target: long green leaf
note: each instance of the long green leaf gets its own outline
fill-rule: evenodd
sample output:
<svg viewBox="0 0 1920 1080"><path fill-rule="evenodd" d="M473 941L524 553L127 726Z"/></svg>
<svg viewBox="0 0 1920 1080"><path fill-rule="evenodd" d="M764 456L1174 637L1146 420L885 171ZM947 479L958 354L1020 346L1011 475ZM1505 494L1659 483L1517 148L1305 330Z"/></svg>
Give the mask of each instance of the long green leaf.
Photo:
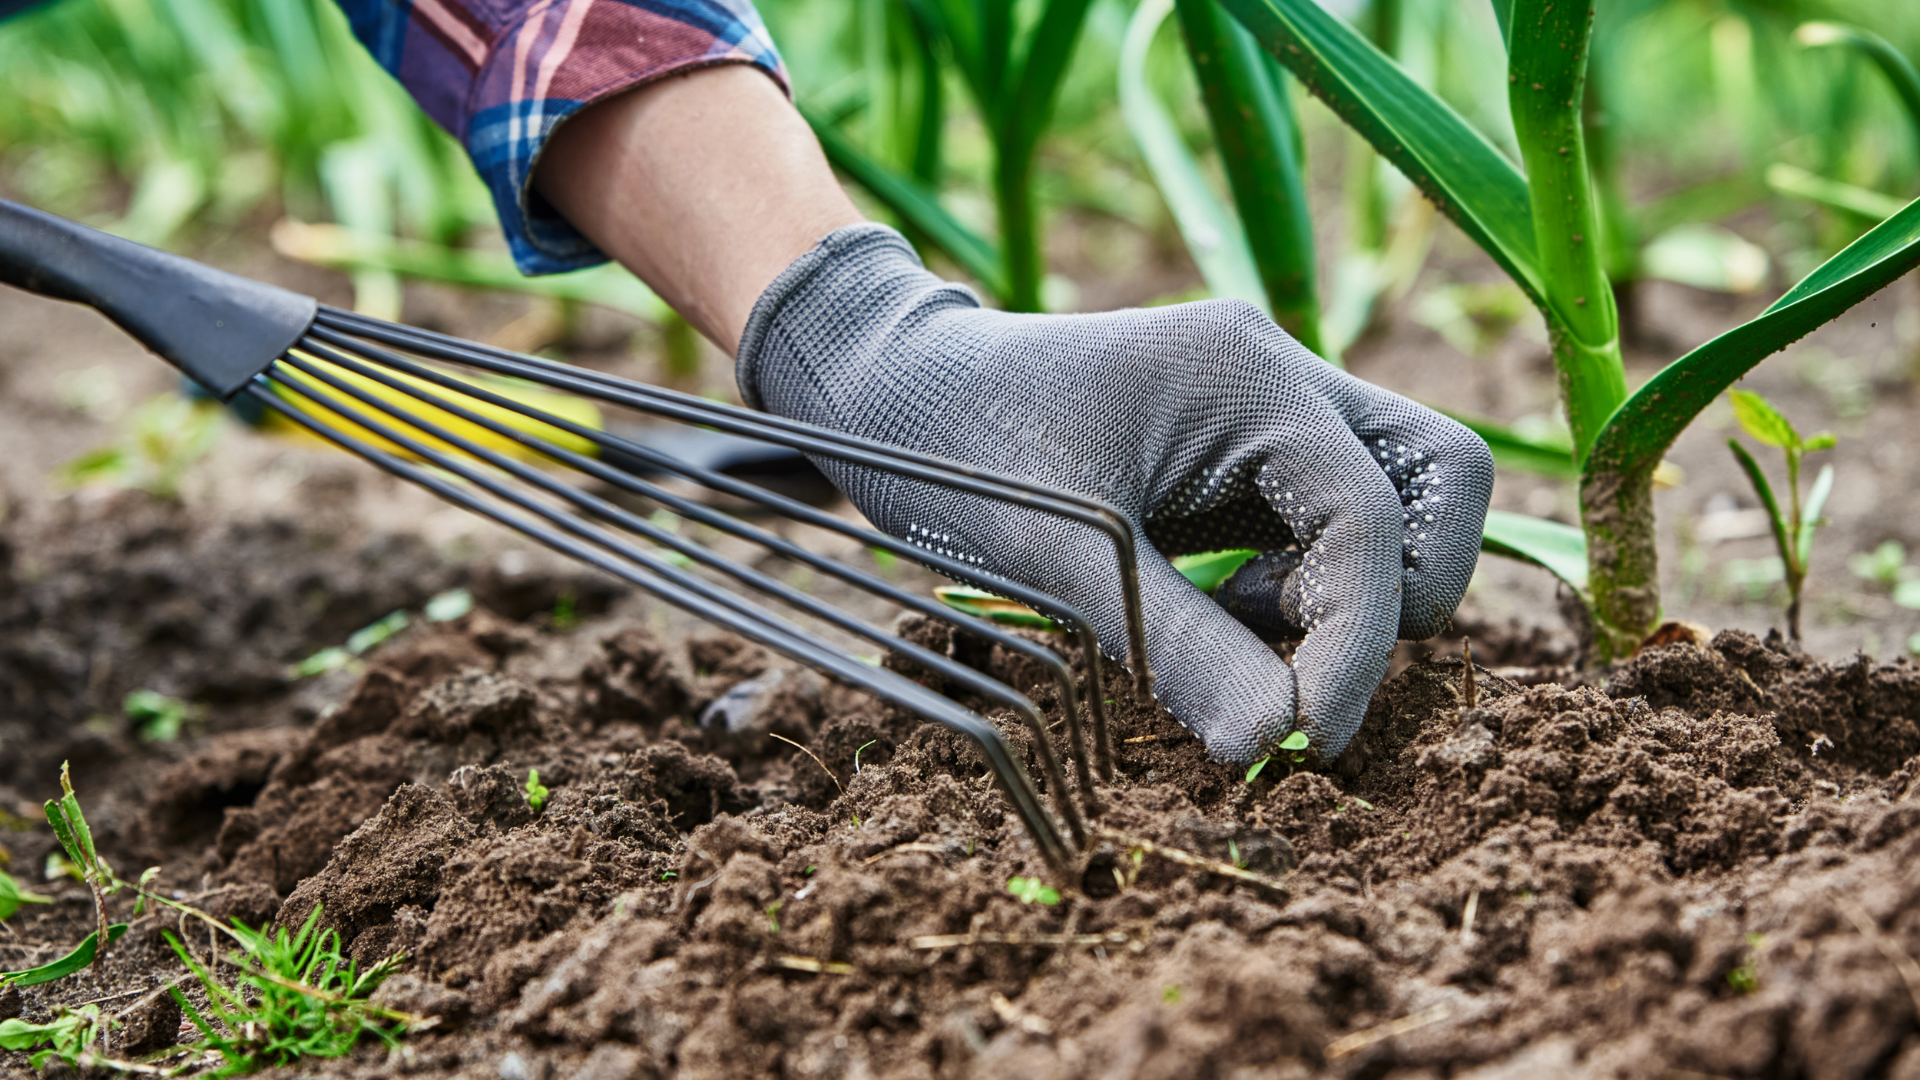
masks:
<svg viewBox="0 0 1920 1080"><path fill-rule="evenodd" d="M1798 27L1794 35L1795 42L1807 47L1840 46L1849 47L1869 59L1880 68L1907 111L1915 130L1916 136L1920 136L1920 72L1906 55L1881 36L1861 27L1835 22L1808 22Z"/></svg>
<svg viewBox="0 0 1920 1080"><path fill-rule="evenodd" d="M1090 0L1049 0L1027 40L1026 52L1018 67L1018 74L1006 101L1002 138L1008 142L1000 151L1007 156L1029 157L1051 117L1061 83L1090 5ZM1004 7L1011 10L1014 5L1003 0L987 0L989 9Z"/></svg>
<svg viewBox="0 0 1920 1080"><path fill-rule="evenodd" d="M1267 50L1418 186L1436 206L1481 247L1539 304L1543 288L1526 181L1519 171L1448 105L1415 82L1391 59L1312 0L1220 0Z"/></svg>
<svg viewBox="0 0 1920 1080"><path fill-rule="evenodd" d="M1275 320L1316 353L1323 351L1312 225L1304 182L1303 141L1283 69L1261 50L1250 34L1220 10L1215 0L1177 0L1182 27L1239 214Z"/></svg>
<svg viewBox="0 0 1920 1080"><path fill-rule="evenodd" d="M79 971L93 962L97 949L98 931L90 934L69 954L47 964L21 971L0 973L0 986L31 986L53 981ZM118 940L128 928L128 924L118 923L108 926L108 943Z"/></svg>
<svg viewBox="0 0 1920 1080"><path fill-rule="evenodd" d="M1533 563L1548 570L1577 590L1584 593L1588 582L1588 561L1584 536L1578 528L1552 521L1494 509L1488 513L1483 532L1482 551Z"/></svg>
<svg viewBox="0 0 1920 1080"><path fill-rule="evenodd" d="M1559 478L1570 479L1578 475L1570 442L1563 438L1541 438L1525 434L1511 427L1489 419L1442 409L1440 411L1480 436L1488 445L1498 466Z"/></svg>
<svg viewBox="0 0 1920 1080"><path fill-rule="evenodd" d="M1897 198L1841 181L1819 176L1791 165L1777 163L1768 167L1764 175L1767 186L1778 194L1806 200L1872 221L1882 221L1898 212L1905 204Z"/></svg>
<svg viewBox="0 0 1920 1080"><path fill-rule="evenodd" d="M1678 436L1706 405L1761 361L1869 297L1920 264L1920 203L1918 199L1823 264L1755 319L1712 340L1669 365L1636 392L1606 422L1583 469L1588 478L1653 468Z"/></svg>
<svg viewBox="0 0 1920 1080"><path fill-rule="evenodd" d="M1118 64L1118 90L1122 115L1207 285L1213 296L1243 300L1270 311L1264 290L1243 230L1207 181L1176 126L1146 81L1145 61L1156 32L1173 9L1173 0L1143 0L1128 24Z"/></svg>
<svg viewBox="0 0 1920 1080"><path fill-rule="evenodd" d="M52 902L50 897L22 890L16 880L3 871L0 871L0 920L10 917L24 904L48 904Z"/></svg>
<svg viewBox="0 0 1920 1080"><path fill-rule="evenodd" d="M1000 255L993 245L962 224L939 204L936 196L917 181L896 172L872 158L824 120L804 107L800 110L812 126L830 162L908 222L996 296L1004 297L1008 288Z"/></svg>

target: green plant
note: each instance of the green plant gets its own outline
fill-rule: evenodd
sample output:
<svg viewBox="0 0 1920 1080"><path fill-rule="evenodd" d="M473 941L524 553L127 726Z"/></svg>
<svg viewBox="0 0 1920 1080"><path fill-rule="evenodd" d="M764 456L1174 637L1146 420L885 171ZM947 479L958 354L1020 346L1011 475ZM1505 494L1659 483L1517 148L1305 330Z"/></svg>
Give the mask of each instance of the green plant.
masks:
<svg viewBox="0 0 1920 1080"><path fill-rule="evenodd" d="M30 1056L30 1065L41 1070L49 1060L56 1059L78 1068L89 1049L101 1041L111 1025L102 1015L98 1005L90 1004L74 1009L60 1008L52 1020L43 1024L36 1024L17 1019L0 1020L0 1050L26 1051L45 1046Z"/></svg>
<svg viewBox="0 0 1920 1080"><path fill-rule="evenodd" d="M530 769L525 783L524 792L528 806L537 814L541 811L551 791L548 787L540 783L538 769Z"/></svg>
<svg viewBox="0 0 1920 1080"><path fill-rule="evenodd" d="M1910 204L1818 268L1759 316L1681 357L1629 395L1620 350L1618 316L1603 259L1581 112L1593 0L1501 0L1497 3L1508 50L1508 104L1524 174L1455 111L1353 30L1310 0L1221 0L1257 41L1410 179L1512 278L1545 318L1580 481L1581 525L1577 535L1492 515L1487 526L1488 550L1529 558L1560 574L1583 597L1592 615L1598 659L1628 655L1654 626L1661 612L1652 499L1652 475L1675 438L1711 400L1757 363L1920 264L1920 203ZM1567 572L1575 561L1585 563L1584 573Z"/></svg>
<svg viewBox="0 0 1920 1080"><path fill-rule="evenodd" d="M867 748L875 744L879 740L875 739L867 742L856 748L853 758L856 775L861 771L860 754Z"/></svg>
<svg viewBox="0 0 1920 1080"><path fill-rule="evenodd" d="M304 1059L339 1057L349 1052L363 1036L374 1036L391 1048L416 1017L377 1006L366 999L405 957L395 954L361 973L341 951L338 932L318 927L322 909L317 905L297 932L254 930L235 920L230 928L212 924L241 948L225 956L237 985L224 984L209 967L196 959L172 933L166 936L175 953L205 989L207 1005L203 1012L177 988L169 989L201 1037L193 1049L218 1054L223 1064L212 1075L225 1076L296 1063Z"/></svg>
<svg viewBox="0 0 1920 1080"><path fill-rule="evenodd" d="M768 933L777 935L780 931L778 915L784 905L783 901L776 900L767 905L764 911L768 926Z"/></svg>
<svg viewBox="0 0 1920 1080"><path fill-rule="evenodd" d="M1042 879L1016 876L1009 879L1007 886L1007 891L1024 904L1038 903L1047 906L1057 905L1061 899L1058 891L1046 885Z"/></svg>
<svg viewBox="0 0 1920 1080"><path fill-rule="evenodd" d="M343 646L329 646L318 651L288 669L288 677L295 680L311 677L354 666L358 658L405 629L411 623L405 611L396 610L383 618L350 634ZM434 598L429 604L430 609L433 605L455 594L449 593ZM466 598L466 607L471 608L471 595Z"/></svg>
<svg viewBox="0 0 1920 1080"><path fill-rule="evenodd" d="M1887 588L1893 588L1902 581L1920 575L1920 568L1910 568L1906 565L1907 553L1903 544L1896 540L1886 540L1870 552L1853 554L1848 561L1849 569L1857 576Z"/></svg>
<svg viewBox="0 0 1920 1080"><path fill-rule="evenodd" d="M1800 489L1800 470L1804 454L1833 448L1836 437L1826 432L1804 440L1790 422L1757 393L1735 390L1729 392L1737 421L1751 438L1782 450L1786 465L1788 504L1784 512L1758 463L1737 440L1729 440L1728 446L1751 483L1768 516L1789 596L1787 620L1790 641L1800 642L1801 597L1815 529L1822 522L1820 515L1834 482L1833 465L1824 465L1803 502Z"/></svg>
<svg viewBox="0 0 1920 1080"><path fill-rule="evenodd" d="M581 620L575 596L572 591L563 591L556 600L551 616L551 621L554 629L562 631L570 630L578 625Z"/></svg>
<svg viewBox="0 0 1920 1080"><path fill-rule="evenodd" d="M1030 7L1010 0L906 0L922 65L935 65L942 54L949 59L972 97L992 148L991 186L1001 235L997 249L939 206L937 190L939 128L945 112L936 70L928 72L914 125L920 134L913 155L913 174L905 174L864 149L836 128L833 115L803 104L802 111L813 126L830 161L893 210L918 235L943 250L1014 311L1041 311L1044 265L1034 175L1035 158L1091 0L1044 0Z"/></svg>
<svg viewBox="0 0 1920 1080"><path fill-rule="evenodd" d="M214 403L193 401L177 393L162 393L138 406L125 423L126 435L118 442L88 452L58 468L54 478L59 484L75 487L103 481L125 488L144 491L164 500L178 500L180 483L189 468L211 452L225 424L224 411Z"/></svg>
<svg viewBox="0 0 1920 1080"><path fill-rule="evenodd" d="M129 693L123 701L123 710L134 725L139 738L143 741L159 741L168 742L176 740L193 711L189 703L149 690L137 690Z"/></svg>
<svg viewBox="0 0 1920 1080"><path fill-rule="evenodd" d="M1293 731L1277 747L1289 761L1291 774L1292 767L1305 762L1310 743L1307 735L1301 731ZM1246 783L1252 783L1263 770L1275 754L1258 759L1250 766L1245 776Z"/></svg>
<svg viewBox="0 0 1920 1080"><path fill-rule="evenodd" d="M51 897L30 892L21 888L18 881L4 871L0 871L0 920L10 917L26 904L42 905L51 903Z"/></svg>
<svg viewBox="0 0 1920 1080"><path fill-rule="evenodd" d="M1764 943L1764 936L1758 933L1751 932L1745 936L1748 948L1741 963L1727 972L1726 981L1729 987L1735 994L1745 996L1759 989L1758 952Z"/></svg>

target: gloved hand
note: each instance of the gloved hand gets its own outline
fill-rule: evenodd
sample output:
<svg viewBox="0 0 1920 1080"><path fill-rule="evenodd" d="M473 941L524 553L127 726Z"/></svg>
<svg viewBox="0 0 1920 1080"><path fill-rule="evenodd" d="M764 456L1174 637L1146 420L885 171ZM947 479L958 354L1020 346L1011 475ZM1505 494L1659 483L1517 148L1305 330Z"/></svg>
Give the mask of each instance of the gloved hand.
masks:
<svg viewBox="0 0 1920 1080"><path fill-rule="evenodd" d="M1223 763L1249 764L1298 727L1326 761L1347 746L1388 666L1396 637L1425 638L1444 628L1475 567L1494 471L1486 444L1456 421L1347 375L1311 354L1254 307L1239 301L1210 301L1092 315L1019 315L983 309L969 289L929 275L903 237L883 225L840 228L788 267L758 299L739 348L737 375L746 402L778 414L1107 500L1135 525L1149 655L1159 701ZM1111 541L1082 524L893 475L822 459L817 463L879 529L1053 594L1086 614L1109 656L1127 657L1124 606ZM1231 548L1264 550L1220 591L1235 612L1269 632L1305 631L1291 670L1260 637L1171 568L1168 556Z"/></svg>

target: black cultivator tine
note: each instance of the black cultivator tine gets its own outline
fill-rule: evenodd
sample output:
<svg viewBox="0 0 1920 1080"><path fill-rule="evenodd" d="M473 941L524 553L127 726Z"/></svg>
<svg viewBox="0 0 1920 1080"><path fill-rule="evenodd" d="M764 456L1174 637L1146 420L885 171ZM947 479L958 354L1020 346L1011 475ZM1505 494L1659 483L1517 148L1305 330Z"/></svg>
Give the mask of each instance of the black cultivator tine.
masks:
<svg viewBox="0 0 1920 1080"><path fill-rule="evenodd" d="M321 342L363 354L382 365L472 399L506 409L622 455L681 476L709 488L763 505L786 517L829 530L923 564L950 577L971 579L996 592L1057 617L1075 636L1088 662L1089 695L1085 698L1094 725L1095 759L1102 781L1113 780L1110 730L1098 644L1086 619L1075 609L1044 593L869 528L854 525L820 509L712 470L693 466L657 450L557 416L327 328L317 325L308 336L309 348L319 351ZM1046 665L1061 689L1077 776L1089 801L1095 797L1078 705L1079 695L1070 671L1053 653L929 600L892 590L883 594L890 599L989 638ZM570 452L565 462L604 481L653 498L657 489L627 472ZM538 437L508 427L497 432L538 450ZM796 556L812 564L820 560L838 568L841 564L808 554ZM602 396L588 389L584 396ZM1089 813L1099 812L1090 801Z"/></svg>
<svg viewBox="0 0 1920 1080"><path fill-rule="evenodd" d="M598 398L687 423L702 424L735 434L1024 506L1077 521L1106 534L1115 546L1128 625L1130 666L1140 692L1150 692L1152 675L1145 648L1144 621L1132 530L1118 510L1096 499L891 445L535 357L513 353L422 330L391 324L321 305L315 324L441 359Z"/></svg>
<svg viewBox="0 0 1920 1080"><path fill-rule="evenodd" d="M838 609L764 573L719 556L708 549L586 491L564 483L389 402L289 352L277 366L288 366L435 440L448 444L608 523L671 549L825 622L907 656L924 667L1019 714L1034 734L1041 759L1076 844L1084 844L1086 826L1071 796L1061 764L1047 736L1044 716L1030 700L998 681L928 649L871 626ZM303 343L302 348L326 361L412 398L502 434L513 429L320 344ZM333 410L422 457L430 446L337 400ZM605 534L581 531L573 519L537 504L529 508L556 525L606 545ZM520 441L558 462L571 453L530 433L520 433ZM504 499L512 492L490 477L464 468L458 473ZM320 400L309 388L304 390L305 397ZM284 374L275 381L287 386Z"/></svg>
<svg viewBox="0 0 1920 1080"><path fill-rule="evenodd" d="M457 505L502 524L561 553L608 572L684 610L962 734L975 742L1050 868L1064 879L1071 873L1071 855L1028 778L993 725L955 703L894 672L870 665L761 608L661 559L581 522L559 529L539 521L553 513L529 497L498 484L489 485L484 474L450 454L429 447L360 412L339 399L315 397L295 382L261 375L244 392L297 425ZM341 415L414 453L437 468L490 491L501 501L536 518L513 512L395 454L342 431L281 398L274 385L310 401L320 409Z"/></svg>

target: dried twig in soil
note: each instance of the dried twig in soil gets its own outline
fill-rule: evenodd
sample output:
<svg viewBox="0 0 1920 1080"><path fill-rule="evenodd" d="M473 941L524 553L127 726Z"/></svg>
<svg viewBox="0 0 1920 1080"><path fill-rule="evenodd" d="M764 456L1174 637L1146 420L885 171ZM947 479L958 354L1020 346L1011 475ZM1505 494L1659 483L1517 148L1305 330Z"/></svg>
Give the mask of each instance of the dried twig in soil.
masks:
<svg viewBox="0 0 1920 1080"><path fill-rule="evenodd" d="M1445 1019L1452 1013L1449 1005L1442 1003L1416 1013L1344 1036L1329 1043L1325 1051L1330 1060L1339 1060L1384 1040L1414 1031Z"/></svg>
<svg viewBox="0 0 1920 1080"><path fill-rule="evenodd" d="M813 957L791 954L780 954L773 957L772 963L776 966L785 969L817 974L850 975L853 969L850 963L827 961Z"/></svg>
<svg viewBox="0 0 1920 1080"><path fill-rule="evenodd" d="M1471 653L1471 638L1463 638L1463 655L1465 666L1463 682L1463 703L1465 709L1473 709L1477 707L1478 694L1476 673Z"/></svg>
<svg viewBox="0 0 1920 1080"><path fill-rule="evenodd" d="M1110 932L1100 933L1044 933L1036 934L973 932L962 934L921 936L910 940L909 947L917 949L940 949L978 945L1032 946L1090 946L1127 944L1131 939L1126 933Z"/></svg>
<svg viewBox="0 0 1920 1080"><path fill-rule="evenodd" d="M808 748L786 737L769 731L770 736L795 747L812 759L833 782L843 798L847 793L835 774L825 765L823 761Z"/></svg>
<svg viewBox="0 0 1920 1080"><path fill-rule="evenodd" d="M893 855L915 852L933 854L944 854L945 849L942 845L919 842L912 842L899 845L882 851L863 860L863 865L871 865Z"/></svg>
<svg viewBox="0 0 1920 1080"><path fill-rule="evenodd" d="M1227 862L1201 857L1180 849L1158 844L1143 838L1130 836L1111 829L1100 829L1095 836L1114 841L1131 849L1136 849L1191 868L1228 877L1286 896L1286 888L1282 882L1244 869Z"/></svg>

